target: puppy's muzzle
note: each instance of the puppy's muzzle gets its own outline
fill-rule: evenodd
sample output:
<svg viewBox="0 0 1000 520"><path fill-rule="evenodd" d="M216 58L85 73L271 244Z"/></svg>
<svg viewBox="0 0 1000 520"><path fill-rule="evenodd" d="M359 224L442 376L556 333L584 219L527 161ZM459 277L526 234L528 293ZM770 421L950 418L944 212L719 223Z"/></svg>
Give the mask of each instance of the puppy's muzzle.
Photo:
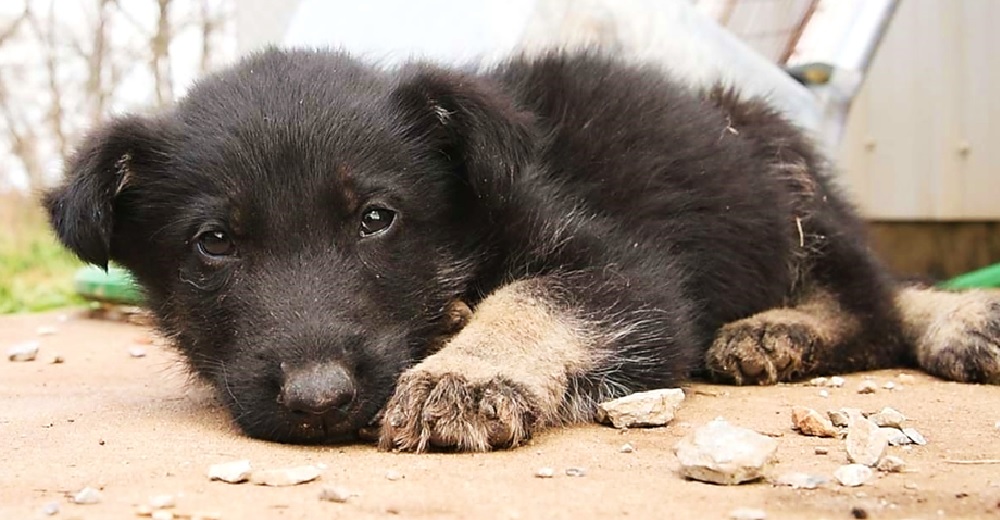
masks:
<svg viewBox="0 0 1000 520"><path fill-rule="evenodd" d="M280 367L284 379L278 397L278 402L284 405L291 412L320 415L335 412L345 413L356 397L356 387L352 376L340 363L335 362L313 363L303 366L292 366L282 362Z"/></svg>

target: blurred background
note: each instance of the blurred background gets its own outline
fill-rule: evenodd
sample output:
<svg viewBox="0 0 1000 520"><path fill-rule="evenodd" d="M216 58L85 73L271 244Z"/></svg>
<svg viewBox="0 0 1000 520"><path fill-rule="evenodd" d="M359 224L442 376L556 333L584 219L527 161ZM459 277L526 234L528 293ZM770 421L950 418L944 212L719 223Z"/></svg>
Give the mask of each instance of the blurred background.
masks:
<svg viewBox="0 0 1000 520"><path fill-rule="evenodd" d="M696 85L722 80L769 99L817 138L836 164L838 180L871 222L875 247L901 276L940 281L1000 262L1000 171L1000 36L992 26L1000 17L998 0L390 0L3 0L0 4L0 313L41 310L83 301L73 280L81 264L57 246L37 205L38 192L60 179L62 162L83 132L112 114L151 111L173 103L198 77L266 45L340 46L386 65L414 55L451 63L489 63L511 52L533 52L550 47L602 46L635 60L658 62Z"/></svg>

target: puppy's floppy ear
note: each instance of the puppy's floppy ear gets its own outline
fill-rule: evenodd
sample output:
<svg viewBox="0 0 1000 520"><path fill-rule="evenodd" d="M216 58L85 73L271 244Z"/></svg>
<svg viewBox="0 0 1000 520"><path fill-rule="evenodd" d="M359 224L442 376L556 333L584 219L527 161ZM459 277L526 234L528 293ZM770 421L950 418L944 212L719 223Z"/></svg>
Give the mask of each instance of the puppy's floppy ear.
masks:
<svg viewBox="0 0 1000 520"><path fill-rule="evenodd" d="M107 268L116 217L114 211L116 198L136 181L136 172L151 168L163 161L165 141L162 125L151 119L135 116L129 116L114 120L90 133L66 163L66 181L44 194L43 203L48 212L50 221L60 241L84 261Z"/></svg>
<svg viewBox="0 0 1000 520"><path fill-rule="evenodd" d="M424 139L461 166L468 182L479 198L496 207L505 203L518 178L532 159L536 144L534 117L530 112L518 109L513 99L487 80L475 76L421 65L418 69L409 71L412 75L398 87L394 94L395 98L411 125L412 133L415 137Z"/></svg>

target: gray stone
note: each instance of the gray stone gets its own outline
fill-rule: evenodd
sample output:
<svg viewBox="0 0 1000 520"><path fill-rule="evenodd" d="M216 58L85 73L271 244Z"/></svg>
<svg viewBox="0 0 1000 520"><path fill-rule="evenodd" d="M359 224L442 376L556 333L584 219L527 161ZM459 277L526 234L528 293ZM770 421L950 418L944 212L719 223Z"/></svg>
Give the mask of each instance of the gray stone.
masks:
<svg viewBox="0 0 1000 520"><path fill-rule="evenodd" d="M597 415L598 422L610 423L617 428L650 427L663 426L669 423L674 418L676 410L683 401L685 397L682 389L661 389L637 393L602 403L598 406Z"/></svg>
<svg viewBox="0 0 1000 520"><path fill-rule="evenodd" d="M680 463L680 474L687 478L727 485L734 485L763 478L776 460L777 441L752 430L733 426L721 419L717 419L697 429L677 443L675 452Z"/></svg>
<svg viewBox="0 0 1000 520"><path fill-rule="evenodd" d="M838 427L847 427L849 423L849 414L844 410L838 410L834 411L828 411L828 417L830 420L832 425Z"/></svg>
<svg viewBox="0 0 1000 520"><path fill-rule="evenodd" d="M862 464L848 464L840 467L834 472L834 476L842 486L851 487L857 487L863 485L873 476L873 472L869 467Z"/></svg>
<svg viewBox="0 0 1000 520"><path fill-rule="evenodd" d="M894 428L882 427L882 431L886 434L889 445L894 446L899 446L911 444L912 440L907 436L898 428Z"/></svg>

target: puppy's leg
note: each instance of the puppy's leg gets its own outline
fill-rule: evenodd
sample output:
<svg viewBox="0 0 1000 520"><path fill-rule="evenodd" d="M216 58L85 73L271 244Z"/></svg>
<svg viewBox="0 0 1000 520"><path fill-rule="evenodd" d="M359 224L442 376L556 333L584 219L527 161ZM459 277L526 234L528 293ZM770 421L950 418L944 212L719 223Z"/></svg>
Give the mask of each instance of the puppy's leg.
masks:
<svg viewBox="0 0 1000 520"><path fill-rule="evenodd" d="M824 291L816 291L794 307L768 310L723 326L706 353L706 367L714 377L737 384L769 384L802 378L823 371L830 371L838 349L855 341L862 328L861 320L855 315L845 310L832 295Z"/></svg>
<svg viewBox="0 0 1000 520"><path fill-rule="evenodd" d="M523 280L503 287L479 303L467 325L439 351L403 374L386 408L380 443L383 448L423 451L430 446L450 447L463 451L485 451L493 447L515 446L527 439L534 428L558 423L568 384L575 375L586 373L595 366L591 326L560 309L549 293L549 287L537 280Z"/></svg>
<svg viewBox="0 0 1000 520"><path fill-rule="evenodd" d="M955 381L1000 384L1000 293L984 291L952 292L918 288L904 288L897 294L896 302L901 314L904 335L908 343L913 346L918 365L931 374Z"/></svg>

